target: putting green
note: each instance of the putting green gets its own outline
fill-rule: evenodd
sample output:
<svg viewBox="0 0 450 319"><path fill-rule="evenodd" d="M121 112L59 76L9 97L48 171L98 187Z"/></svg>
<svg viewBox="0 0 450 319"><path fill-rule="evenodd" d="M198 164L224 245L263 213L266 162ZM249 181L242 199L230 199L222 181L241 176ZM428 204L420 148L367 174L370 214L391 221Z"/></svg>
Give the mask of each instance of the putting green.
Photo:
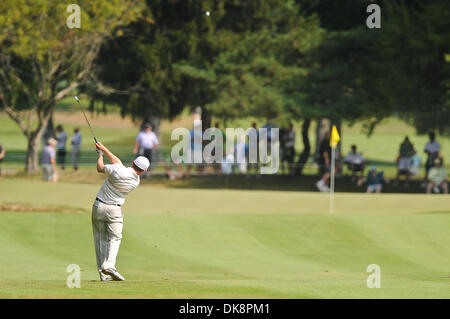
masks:
<svg viewBox="0 0 450 319"><path fill-rule="evenodd" d="M442 195L394 195L336 194L336 214L328 215L328 195L316 193L168 189L143 186L130 195L124 207L125 221L122 245L119 254L117 268L127 278L127 282L99 282L96 270L89 209L100 185L73 183L50 184L28 179L0 179L0 203L19 203L26 206L73 207L59 212L0 211L0 298L271 298L450 298L450 197ZM77 263L81 268L81 289L66 288L66 266ZM366 285L368 264L378 264L381 268L381 289L369 289Z"/></svg>

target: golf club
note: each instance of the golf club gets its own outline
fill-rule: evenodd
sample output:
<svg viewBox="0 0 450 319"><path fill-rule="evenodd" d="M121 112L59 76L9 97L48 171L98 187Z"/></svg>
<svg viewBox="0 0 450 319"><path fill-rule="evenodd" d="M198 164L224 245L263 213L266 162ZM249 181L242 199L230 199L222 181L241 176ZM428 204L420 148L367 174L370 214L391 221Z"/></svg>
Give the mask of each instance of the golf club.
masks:
<svg viewBox="0 0 450 319"><path fill-rule="evenodd" d="M92 128L89 121L86 116L85 113L81 107L80 102L78 96L74 96L74 97L77 102L79 107L82 112L89 127L95 142L97 143L98 142L96 138Z"/></svg>

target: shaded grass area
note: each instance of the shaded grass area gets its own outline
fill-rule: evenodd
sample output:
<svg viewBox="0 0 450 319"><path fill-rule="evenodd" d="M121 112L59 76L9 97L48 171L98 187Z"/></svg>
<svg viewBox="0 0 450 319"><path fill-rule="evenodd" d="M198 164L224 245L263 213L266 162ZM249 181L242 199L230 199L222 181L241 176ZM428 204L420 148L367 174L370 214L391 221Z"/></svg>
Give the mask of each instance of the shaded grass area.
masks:
<svg viewBox="0 0 450 319"><path fill-rule="evenodd" d="M63 214L54 212L21 214L10 212L0 212L0 252L0 297L47 298L449 298L450 234L450 200L448 196L394 194L374 195L336 194L336 214L328 215L328 196L323 194L287 192L178 189L157 188L145 184L130 195L124 207L125 219L123 239L117 267L129 281L104 283L97 281L97 277L89 213L79 214ZM0 202L20 202L26 205L67 205L89 210L99 186L64 182L57 185L34 181L4 179L0 185ZM64 285L67 277L66 267L70 264L78 264L82 271L82 289L69 289ZM366 284L368 264L378 264L381 268L381 289L367 289ZM18 190L26 191L29 196L23 197Z"/></svg>
<svg viewBox="0 0 450 319"><path fill-rule="evenodd" d="M239 190L299 191L318 192L315 183L321 178L313 171L308 175L297 176L281 175L258 175L254 174L244 175L232 175L219 177L214 175L191 175L190 177L176 180L170 180L166 177L163 166L156 167L150 178L141 179L141 185L148 185L153 187L162 188L196 189ZM74 172L69 166L65 171L59 170L59 183L72 183L91 184L102 185L105 175L97 173L94 167L86 167ZM422 179L416 178L411 180L406 188L403 178L397 185L390 178L383 188L383 193L414 193L421 194L425 193L425 189L421 187ZM340 175L336 177L335 192L365 193L366 187L357 185L356 180L352 180L349 175ZM32 176L28 176L22 171L14 174L2 176L3 180L41 181L41 175Z"/></svg>

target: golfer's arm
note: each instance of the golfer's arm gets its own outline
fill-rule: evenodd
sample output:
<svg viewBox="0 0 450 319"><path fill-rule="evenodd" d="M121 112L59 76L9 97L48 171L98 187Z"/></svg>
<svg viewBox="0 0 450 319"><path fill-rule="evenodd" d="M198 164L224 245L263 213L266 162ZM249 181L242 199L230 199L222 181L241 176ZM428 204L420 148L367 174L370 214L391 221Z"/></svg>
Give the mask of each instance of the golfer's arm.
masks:
<svg viewBox="0 0 450 319"><path fill-rule="evenodd" d="M105 164L104 166L103 155L101 154L99 154L97 162L97 172L102 173L104 172Z"/></svg>
<svg viewBox="0 0 450 319"><path fill-rule="evenodd" d="M107 157L110 163L113 164L122 164L121 160L106 148L105 147L104 153Z"/></svg>

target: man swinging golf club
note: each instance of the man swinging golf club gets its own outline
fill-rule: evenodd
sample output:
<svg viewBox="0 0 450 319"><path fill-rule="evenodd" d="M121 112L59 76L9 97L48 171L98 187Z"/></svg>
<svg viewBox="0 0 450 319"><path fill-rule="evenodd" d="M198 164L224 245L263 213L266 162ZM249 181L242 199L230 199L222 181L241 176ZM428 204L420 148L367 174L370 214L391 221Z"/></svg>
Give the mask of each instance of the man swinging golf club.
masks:
<svg viewBox="0 0 450 319"><path fill-rule="evenodd" d="M122 163L120 159L113 154L100 142L95 142L98 154L97 169L98 173L106 173L107 177L98 193L92 209L92 220L94 241L97 263L97 267L102 281L121 281L125 280L123 276L119 274L115 267L116 260L122 236L123 220L123 213L120 207L124 202L126 196L140 184L140 176L144 174L150 165L149 160L142 156L137 157L133 162L131 167L125 167ZM111 164L105 165L103 159L103 154L105 154Z"/></svg>

